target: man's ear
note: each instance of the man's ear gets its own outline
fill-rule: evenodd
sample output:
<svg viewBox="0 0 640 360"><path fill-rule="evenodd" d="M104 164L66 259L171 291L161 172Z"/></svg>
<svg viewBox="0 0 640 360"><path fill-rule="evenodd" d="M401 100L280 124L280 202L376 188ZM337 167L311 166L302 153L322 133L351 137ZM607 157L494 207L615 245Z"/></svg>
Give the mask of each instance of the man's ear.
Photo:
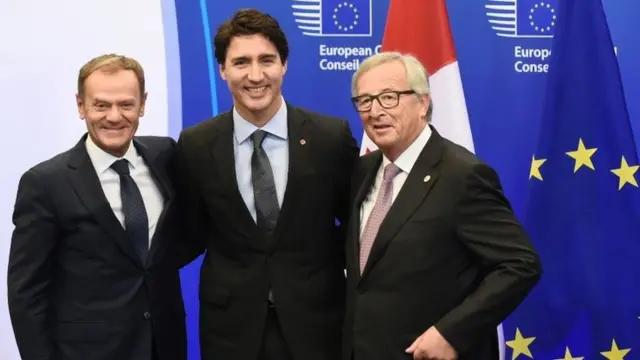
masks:
<svg viewBox="0 0 640 360"><path fill-rule="evenodd" d="M139 116L142 117L144 116L146 103L147 98L148 94L146 91L143 96L142 95L140 110Z"/></svg>
<svg viewBox="0 0 640 360"><path fill-rule="evenodd" d="M225 68L224 64L220 64L219 67L219 72L221 77L225 82L226 80Z"/></svg>
<svg viewBox="0 0 640 360"><path fill-rule="evenodd" d="M426 117L429 109L431 105L431 98L429 94L424 94L419 96L420 103L421 105L420 109L420 113L425 115L424 116Z"/></svg>
<svg viewBox="0 0 640 360"><path fill-rule="evenodd" d="M85 113L84 106L84 102L80 94L76 94L76 103L79 115L79 118L83 120L85 119Z"/></svg>

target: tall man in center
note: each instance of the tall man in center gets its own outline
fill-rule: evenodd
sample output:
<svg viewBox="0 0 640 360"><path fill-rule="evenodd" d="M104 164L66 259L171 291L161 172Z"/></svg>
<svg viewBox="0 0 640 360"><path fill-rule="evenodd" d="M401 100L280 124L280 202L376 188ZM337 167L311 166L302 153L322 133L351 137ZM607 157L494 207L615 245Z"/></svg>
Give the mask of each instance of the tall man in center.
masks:
<svg viewBox="0 0 640 360"><path fill-rule="evenodd" d="M220 26L214 40L215 53L222 79L226 81L233 98L232 110L183 131L178 142L175 174L179 185L177 191L185 213L189 235L185 241L197 253L206 249L200 280L200 344L203 359L266 360L334 360L340 358L342 325L345 297L345 230L335 222L347 223L350 174L360 152L346 121L310 112L286 103L280 91L287 68L288 44L285 35L274 18L256 10L244 9Z"/></svg>

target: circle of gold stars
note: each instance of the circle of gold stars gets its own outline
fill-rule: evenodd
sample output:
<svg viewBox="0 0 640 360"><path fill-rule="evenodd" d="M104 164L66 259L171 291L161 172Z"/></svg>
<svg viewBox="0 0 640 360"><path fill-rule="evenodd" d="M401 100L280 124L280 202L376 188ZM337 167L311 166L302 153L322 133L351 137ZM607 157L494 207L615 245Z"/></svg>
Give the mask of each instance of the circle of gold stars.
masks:
<svg viewBox="0 0 640 360"><path fill-rule="evenodd" d="M553 27L555 27L557 16L554 9L549 2L541 1L540 3L536 3L530 10L529 18L530 24L535 30L541 33L550 32ZM535 13L543 10L545 10L550 13L551 17L551 21L545 26L540 26L536 23L534 19L535 17Z"/></svg>
<svg viewBox="0 0 640 360"><path fill-rule="evenodd" d="M515 336L513 340L506 341L505 344L512 349L512 355L511 360L516 360L521 354L532 359L534 358L530 349L530 347L537 337L524 337L519 328L516 328ZM624 360L625 356L632 350L630 348L622 349L619 348L614 338L611 347L608 351L604 351L600 353L604 358L611 360ZM584 357L574 357L570 351L569 347L565 347L564 357L555 359L553 360L584 360Z"/></svg>
<svg viewBox="0 0 640 360"><path fill-rule="evenodd" d="M589 169L595 171L596 169L593 162L593 158L598 149L586 146L583 139L579 137L578 142L577 149L565 153L574 160L573 174L582 169ZM638 188L638 184L635 175L640 167L639 165L630 165L624 155L621 155L620 167L609 170L618 178L618 190L620 190L627 184ZM536 179L540 181L544 179L541 169L548 159L544 158L537 158L533 154L530 168L529 179Z"/></svg>
<svg viewBox="0 0 640 360"><path fill-rule="evenodd" d="M335 24L339 30L344 30L342 31L346 32L350 30L353 30L354 26L357 26L359 17L358 9L350 2L344 1L343 3L339 3L334 9L333 19ZM353 21L348 25L342 25L338 20L338 13L342 8L346 9L350 9L353 14Z"/></svg>

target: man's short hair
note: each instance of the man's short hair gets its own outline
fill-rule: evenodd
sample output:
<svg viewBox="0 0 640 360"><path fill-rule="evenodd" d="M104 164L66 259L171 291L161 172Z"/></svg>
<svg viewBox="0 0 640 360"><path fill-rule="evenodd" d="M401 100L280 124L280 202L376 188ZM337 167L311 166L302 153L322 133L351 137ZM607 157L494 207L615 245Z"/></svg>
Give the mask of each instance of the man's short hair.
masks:
<svg viewBox="0 0 640 360"><path fill-rule="evenodd" d="M241 9L234 14L232 18L220 25L214 38L215 57L219 65L224 66L228 49L233 38L239 36L262 35L272 43L276 48L283 64L287 61L289 53L288 41L283 31L278 22L275 18L268 14L255 9Z"/></svg>
<svg viewBox="0 0 640 360"><path fill-rule="evenodd" d="M96 71L100 71L108 73L114 73L121 70L129 70L133 71L139 83L141 96L144 97L145 91L145 77L143 68L138 61L130 57L111 53L102 55L89 60L86 64L82 66L79 72L77 86L78 94L81 98L84 96L85 88L85 82L88 77Z"/></svg>

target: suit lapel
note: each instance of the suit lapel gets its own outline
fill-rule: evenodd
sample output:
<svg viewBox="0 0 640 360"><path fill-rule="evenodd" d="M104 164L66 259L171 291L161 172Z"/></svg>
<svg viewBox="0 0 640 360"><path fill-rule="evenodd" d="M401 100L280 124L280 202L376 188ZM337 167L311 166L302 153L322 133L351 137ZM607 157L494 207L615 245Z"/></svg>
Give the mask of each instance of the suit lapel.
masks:
<svg viewBox="0 0 640 360"><path fill-rule="evenodd" d="M162 236L162 225L165 217L173 200L174 190L171 184L167 170L167 158L163 158L163 149L152 150L141 140L134 138L133 144L140 155L141 155L149 169L150 174L163 196L163 209L157 221L154 235L151 241L151 245L147 259L147 267L151 266L159 250L165 248L164 243L165 236Z"/></svg>
<svg viewBox="0 0 640 360"><path fill-rule="evenodd" d="M287 105L287 115L289 158L288 174L286 188L276 228L274 233L272 246L274 246L280 238L287 224L292 223L290 220L295 218L296 212L296 197L302 190L301 185L304 185L304 176L308 173L309 165L313 162L309 155L314 145L312 141L319 141L322 139L311 139L311 133L305 116L298 111L294 107Z"/></svg>
<svg viewBox="0 0 640 360"><path fill-rule="evenodd" d="M69 169L68 176L75 190L81 201L90 212L101 227L114 240L124 253L128 255L135 265L142 267L143 265L132 244L126 237L125 231L113 212L110 205L105 196L100 181L87 152L84 144L87 135L85 135L77 145L72 150L71 157L68 165Z"/></svg>
<svg viewBox="0 0 640 360"><path fill-rule="evenodd" d="M210 152L213 163L211 169L215 169L213 175L207 177L218 181L217 187L227 190L232 198L232 204L238 208L228 210L240 215L237 220L240 229L246 229L248 238L252 238L257 226L239 190L235 167L236 169L233 142L233 120L232 113L230 111L221 115L217 120L217 126L210 139L206 144Z"/></svg>
<svg viewBox="0 0 640 360"><path fill-rule="evenodd" d="M349 255L351 258L351 263L356 264L356 272L358 280L361 274L359 270L360 234L361 223L360 219L361 207L362 203L369 193L375 180L378 169L382 161L382 152L376 151L368 157L362 158L363 163L362 170L356 178L352 188L358 188L351 210L349 233Z"/></svg>
<svg viewBox="0 0 640 360"><path fill-rule="evenodd" d="M150 171L152 177L162 193L165 204L173 198L174 192L173 188L171 184L167 170L167 159L162 157L162 151L155 151L151 149L139 139L134 138L133 144L138 152L143 158Z"/></svg>
<svg viewBox="0 0 640 360"><path fill-rule="evenodd" d="M301 190L300 186L304 181L304 177L311 162L309 155L314 142L309 139L310 133L305 116L299 113L294 107L288 105L287 114L289 161L287 183L279 218L273 237L267 245L271 247L276 245L290 219L295 217L296 211L296 196ZM233 201L237 206L240 214L239 223L240 228L248 230L248 238L255 238L258 233L256 224L240 193L236 177L233 144L233 121L232 112L227 112L219 117L216 130L207 144L210 146L214 169L221 169L214 174L219 186L225 189L231 189Z"/></svg>
<svg viewBox="0 0 640 360"><path fill-rule="evenodd" d="M439 174L435 166L442 157L443 140L433 127L431 137L422 151L412 169L381 225L371 250L367 263L363 272L362 277L364 278L370 270L381 257L389 243L401 228L423 202L431 189L438 179Z"/></svg>

